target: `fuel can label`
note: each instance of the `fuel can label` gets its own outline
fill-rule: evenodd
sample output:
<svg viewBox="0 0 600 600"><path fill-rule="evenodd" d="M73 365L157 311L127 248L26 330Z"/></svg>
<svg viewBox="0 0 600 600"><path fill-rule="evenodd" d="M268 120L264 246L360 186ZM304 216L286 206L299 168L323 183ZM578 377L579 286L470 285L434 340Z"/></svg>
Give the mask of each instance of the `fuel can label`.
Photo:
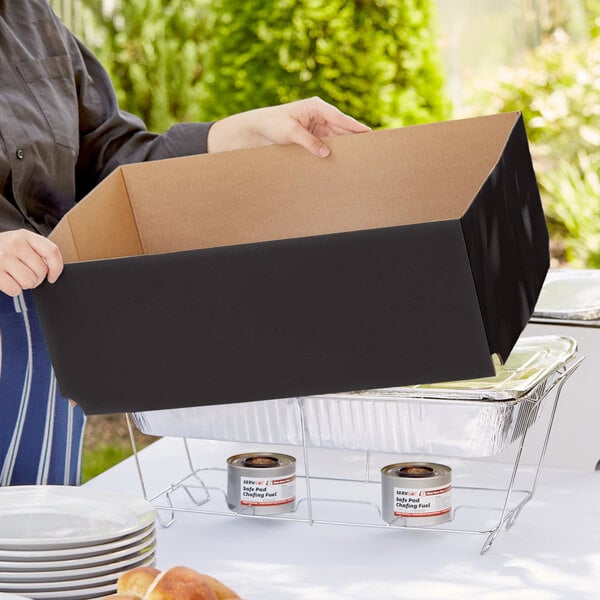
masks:
<svg viewBox="0 0 600 600"><path fill-rule="evenodd" d="M410 518L413 517L429 517L442 515L451 511L451 486L447 486L442 488L425 488L419 489L398 487L394 487L394 516Z"/></svg>
<svg viewBox="0 0 600 600"><path fill-rule="evenodd" d="M244 476L240 477L240 485L241 493L240 504L247 506L265 506L287 504L295 501L295 475L290 476L270 479Z"/></svg>

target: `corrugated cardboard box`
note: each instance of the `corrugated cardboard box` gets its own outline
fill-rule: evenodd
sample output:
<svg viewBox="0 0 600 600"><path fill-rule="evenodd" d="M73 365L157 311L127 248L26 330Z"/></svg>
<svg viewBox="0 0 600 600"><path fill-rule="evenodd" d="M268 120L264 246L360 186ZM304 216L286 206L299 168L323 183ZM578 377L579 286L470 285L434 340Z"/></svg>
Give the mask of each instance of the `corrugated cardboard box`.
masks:
<svg viewBox="0 0 600 600"><path fill-rule="evenodd" d="M44 284L34 292L61 391L91 414L258 400L488 376L493 374L492 353L506 359L531 314L548 267L548 238L521 114L504 114L328 139L332 155L319 160L298 146L269 147L129 165L118 168L65 216L52 234L68 264L56 285Z"/></svg>

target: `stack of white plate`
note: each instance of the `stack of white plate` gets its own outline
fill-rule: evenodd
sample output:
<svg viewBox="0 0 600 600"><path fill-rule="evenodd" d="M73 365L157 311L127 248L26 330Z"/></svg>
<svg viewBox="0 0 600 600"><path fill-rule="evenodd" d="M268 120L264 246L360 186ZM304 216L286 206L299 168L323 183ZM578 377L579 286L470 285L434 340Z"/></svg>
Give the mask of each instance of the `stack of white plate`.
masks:
<svg viewBox="0 0 600 600"><path fill-rule="evenodd" d="M155 509L149 502L137 497L93 488L58 486L17 486L0 488L0 600L4 600L2 593L9 594L9 600L21 596L34 600L83 600L99 598L115 592L117 579L121 573L136 567L154 565L156 544L155 531Z"/></svg>

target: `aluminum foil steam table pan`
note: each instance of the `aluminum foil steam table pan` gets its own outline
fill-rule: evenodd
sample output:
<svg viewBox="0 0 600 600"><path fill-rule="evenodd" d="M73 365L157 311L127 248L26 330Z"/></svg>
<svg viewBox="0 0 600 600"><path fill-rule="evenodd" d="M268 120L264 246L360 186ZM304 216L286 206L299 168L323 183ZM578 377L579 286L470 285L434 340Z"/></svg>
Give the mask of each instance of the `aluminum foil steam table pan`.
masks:
<svg viewBox="0 0 600 600"><path fill-rule="evenodd" d="M532 321L542 321L550 323L567 323L591 327L600 327L600 269L551 269L547 275L532 317Z"/></svg>
<svg viewBox="0 0 600 600"><path fill-rule="evenodd" d="M141 431L151 435L195 438L269 444L303 445L299 404L303 405L307 446L402 453L436 454L481 457L500 453L512 442L518 440L537 416L544 386L576 352L576 340L563 336L541 336L519 338L506 364L496 366L497 373L494 377L437 384L380 389L287 399L133 413L134 422Z"/></svg>

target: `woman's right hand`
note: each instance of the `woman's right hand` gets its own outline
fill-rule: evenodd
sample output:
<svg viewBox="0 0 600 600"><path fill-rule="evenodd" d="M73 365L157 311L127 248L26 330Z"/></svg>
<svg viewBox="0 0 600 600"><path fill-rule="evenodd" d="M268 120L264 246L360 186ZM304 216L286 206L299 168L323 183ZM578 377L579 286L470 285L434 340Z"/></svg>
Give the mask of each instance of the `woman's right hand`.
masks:
<svg viewBox="0 0 600 600"><path fill-rule="evenodd" d="M35 288L47 277L48 282L53 283L57 280L63 269L63 259L57 246L51 241L40 235L24 229L0 233L0 291L12 297L19 295L23 290Z"/></svg>

